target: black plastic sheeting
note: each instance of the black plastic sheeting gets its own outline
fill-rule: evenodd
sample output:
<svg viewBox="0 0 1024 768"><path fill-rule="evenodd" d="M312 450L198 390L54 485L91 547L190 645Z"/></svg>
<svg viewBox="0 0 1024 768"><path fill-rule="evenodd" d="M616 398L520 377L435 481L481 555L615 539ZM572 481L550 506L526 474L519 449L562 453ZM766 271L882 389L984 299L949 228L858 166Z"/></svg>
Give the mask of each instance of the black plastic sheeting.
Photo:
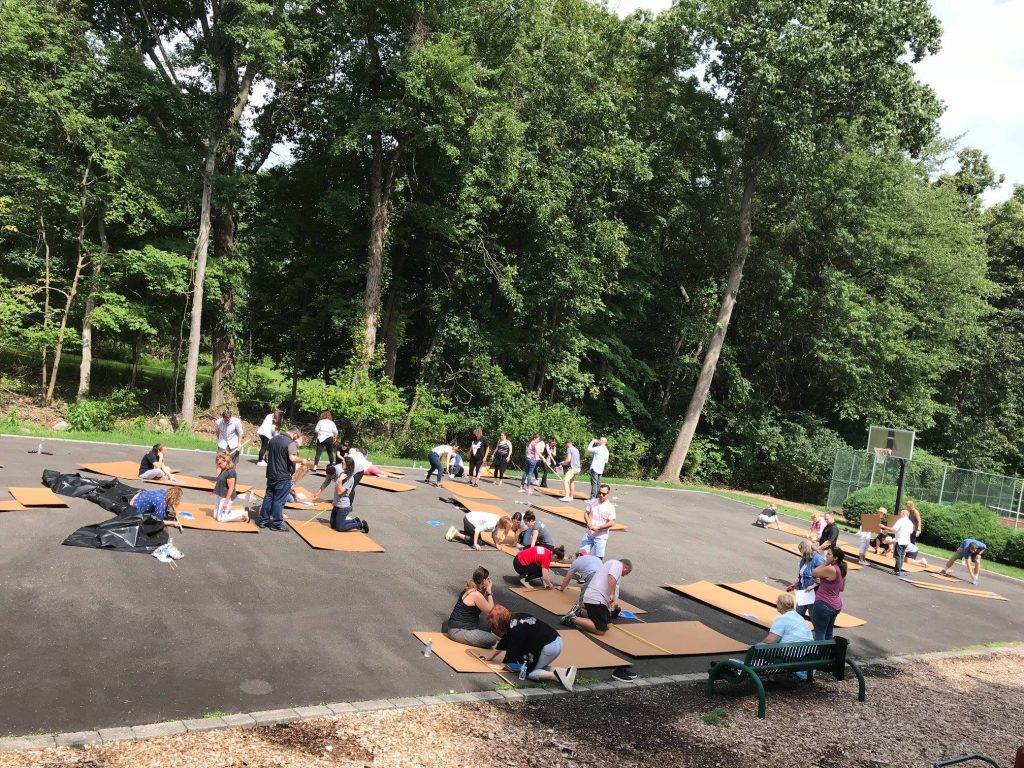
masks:
<svg viewBox="0 0 1024 768"><path fill-rule="evenodd" d="M73 533L63 541L63 545L132 552L151 553L168 541L168 535L162 522L151 515L143 515L128 502L140 490L113 479L95 479L77 474L62 474L54 470L44 470L42 483L60 495L89 500L115 515L112 519L93 525L84 526Z"/></svg>

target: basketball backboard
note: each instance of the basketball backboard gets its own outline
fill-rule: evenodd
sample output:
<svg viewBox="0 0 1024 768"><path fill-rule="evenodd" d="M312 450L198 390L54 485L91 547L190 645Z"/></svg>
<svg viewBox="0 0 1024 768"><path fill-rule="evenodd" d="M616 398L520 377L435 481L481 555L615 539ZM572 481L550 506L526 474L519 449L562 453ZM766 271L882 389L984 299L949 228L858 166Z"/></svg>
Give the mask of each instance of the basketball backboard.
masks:
<svg viewBox="0 0 1024 768"><path fill-rule="evenodd" d="M871 426L869 430L867 451L886 450L888 457L900 459L912 460L916 432L912 430L903 430L878 426Z"/></svg>

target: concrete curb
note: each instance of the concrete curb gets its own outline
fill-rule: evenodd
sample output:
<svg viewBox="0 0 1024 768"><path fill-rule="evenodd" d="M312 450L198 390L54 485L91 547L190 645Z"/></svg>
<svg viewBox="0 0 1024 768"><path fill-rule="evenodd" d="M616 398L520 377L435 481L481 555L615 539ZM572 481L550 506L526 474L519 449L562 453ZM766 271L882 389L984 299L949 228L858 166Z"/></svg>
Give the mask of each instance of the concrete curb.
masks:
<svg viewBox="0 0 1024 768"><path fill-rule="evenodd" d="M501 704L579 695L587 696L615 691L625 692L668 685L704 683L708 677L705 672L642 678L628 682L609 680L583 686L571 693L560 689L537 687L503 690L487 690L429 696L333 703L314 706L289 708L231 715L66 733L0 738L0 752L26 751L63 747L81 747L119 742L126 742L232 728L246 728L275 725L354 713L435 706L448 704L481 703ZM859 659L861 666L866 667L987 655L1005 649L1020 649L1024 644L1008 644L993 648L948 651Z"/></svg>

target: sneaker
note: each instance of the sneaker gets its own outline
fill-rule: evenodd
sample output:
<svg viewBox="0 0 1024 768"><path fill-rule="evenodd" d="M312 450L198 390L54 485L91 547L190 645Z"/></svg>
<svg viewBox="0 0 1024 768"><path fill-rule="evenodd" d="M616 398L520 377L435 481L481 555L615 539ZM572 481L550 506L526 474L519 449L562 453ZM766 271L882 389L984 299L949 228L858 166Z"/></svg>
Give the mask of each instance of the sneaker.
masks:
<svg viewBox="0 0 1024 768"><path fill-rule="evenodd" d="M560 624L565 626L570 627L574 626L574 622L575 614L570 612L560 618Z"/></svg>
<svg viewBox="0 0 1024 768"><path fill-rule="evenodd" d="M973 585L977 585L978 583L978 578L976 577L972 579L972 583Z"/></svg>
<svg viewBox="0 0 1024 768"><path fill-rule="evenodd" d="M627 668L624 667L615 669L612 674L612 679L624 682L629 682L635 680L638 675Z"/></svg>
<svg viewBox="0 0 1024 768"><path fill-rule="evenodd" d="M269 530L277 532L285 532L288 530L287 526L281 525L282 526L268 525Z"/></svg>
<svg viewBox="0 0 1024 768"><path fill-rule="evenodd" d="M942 569L939 571L939 575L946 576L948 576L949 575L946 569Z"/></svg>
<svg viewBox="0 0 1024 768"><path fill-rule="evenodd" d="M265 467L267 466L267 462L265 461L258 461L255 466L261 467Z"/></svg>
<svg viewBox="0 0 1024 768"><path fill-rule="evenodd" d="M566 690L572 692L577 673L577 667L571 667L565 668L559 667L554 667L553 671L559 681Z"/></svg>
<svg viewBox="0 0 1024 768"><path fill-rule="evenodd" d="M365 521L361 521L362 532L365 534L369 534L369 527L368 523L364 520Z"/></svg>
<svg viewBox="0 0 1024 768"><path fill-rule="evenodd" d="M267 527L267 523L262 520L258 520L256 524L258 528L263 529Z"/></svg>
<svg viewBox="0 0 1024 768"><path fill-rule="evenodd" d="M526 494L529 495L533 495L533 491L531 487L526 490Z"/></svg>
<svg viewBox="0 0 1024 768"><path fill-rule="evenodd" d="M562 496L564 497L559 497L559 500L565 502L570 502L573 500L572 498L567 496Z"/></svg>
<svg viewBox="0 0 1024 768"><path fill-rule="evenodd" d="M450 526L448 530L446 531L445 536L446 541L453 541L457 532L457 530L454 526Z"/></svg>

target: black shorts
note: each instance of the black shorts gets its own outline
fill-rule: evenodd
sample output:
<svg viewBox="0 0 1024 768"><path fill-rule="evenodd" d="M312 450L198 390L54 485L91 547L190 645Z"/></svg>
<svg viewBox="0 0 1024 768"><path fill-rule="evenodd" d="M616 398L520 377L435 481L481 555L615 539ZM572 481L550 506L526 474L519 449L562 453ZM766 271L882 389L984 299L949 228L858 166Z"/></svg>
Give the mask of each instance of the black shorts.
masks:
<svg viewBox="0 0 1024 768"><path fill-rule="evenodd" d="M594 624L596 629L600 631L605 631L608 627L611 621L611 615L607 605L601 604L583 604L587 612L587 616Z"/></svg>
<svg viewBox="0 0 1024 768"><path fill-rule="evenodd" d="M464 521L463 534L471 540L473 539L476 530L474 526L464 516Z"/></svg>

